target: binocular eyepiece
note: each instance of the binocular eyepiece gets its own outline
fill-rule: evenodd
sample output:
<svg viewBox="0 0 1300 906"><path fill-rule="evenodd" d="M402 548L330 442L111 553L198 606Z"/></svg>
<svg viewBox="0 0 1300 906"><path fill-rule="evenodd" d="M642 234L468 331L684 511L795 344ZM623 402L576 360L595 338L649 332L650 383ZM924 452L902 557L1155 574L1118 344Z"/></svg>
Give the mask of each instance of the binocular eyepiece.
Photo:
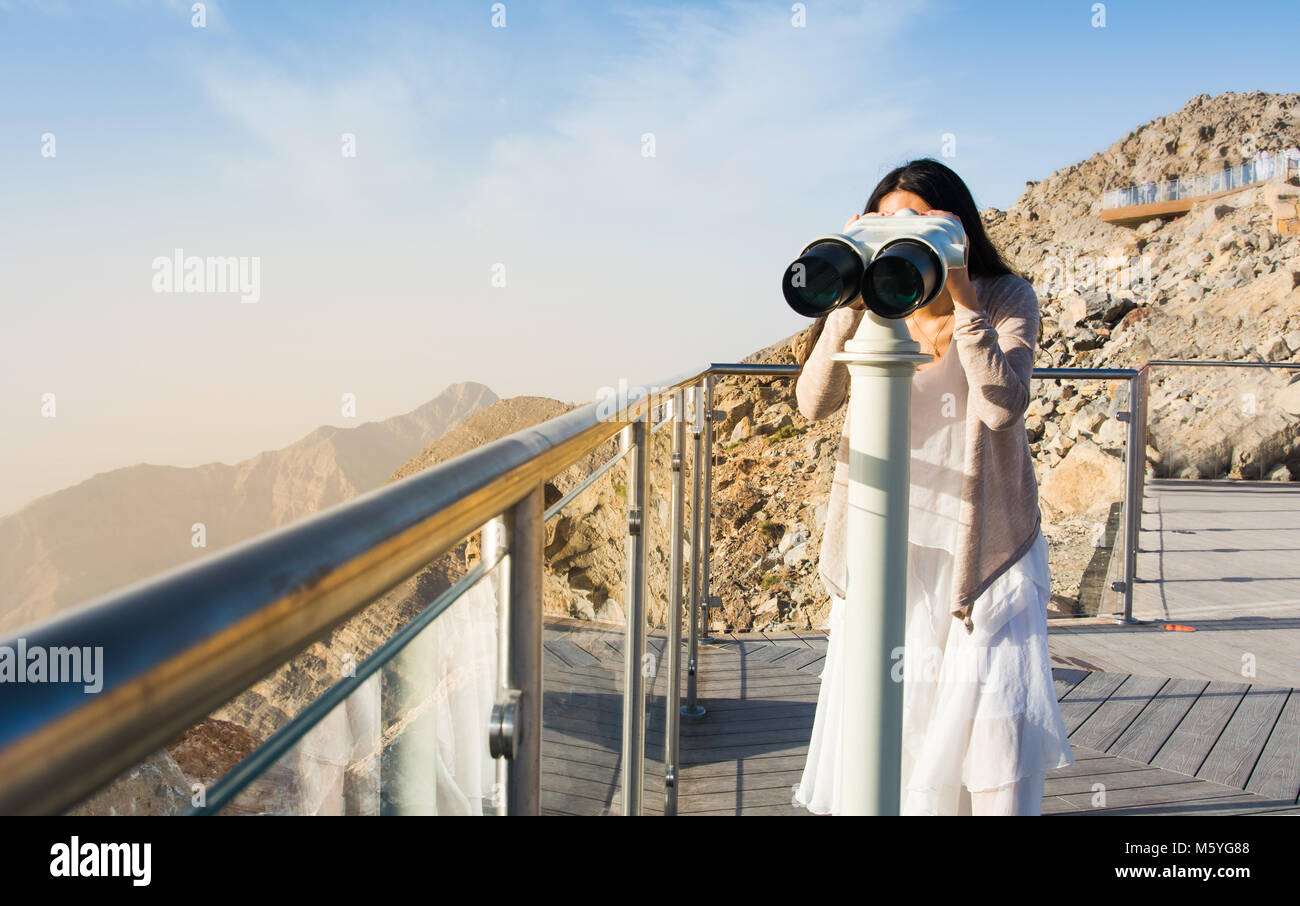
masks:
<svg viewBox="0 0 1300 906"><path fill-rule="evenodd" d="M820 317L861 297L869 310L884 318L900 319L934 300L942 292L949 268L964 266L964 233L957 222L944 215L919 215L905 208L889 217L862 217L844 233L819 237L807 245L801 255L787 268L782 281L783 296L794 311L809 318Z"/></svg>

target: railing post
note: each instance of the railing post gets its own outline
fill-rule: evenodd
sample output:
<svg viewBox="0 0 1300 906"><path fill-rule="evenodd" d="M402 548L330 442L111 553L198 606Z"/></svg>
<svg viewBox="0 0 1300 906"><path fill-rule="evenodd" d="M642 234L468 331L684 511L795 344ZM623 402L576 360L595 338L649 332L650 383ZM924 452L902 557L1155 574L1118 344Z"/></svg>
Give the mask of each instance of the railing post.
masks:
<svg viewBox="0 0 1300 906"><path fill-rule="evenodd" d="M905 641L910 490L910 409L912 380L917 364L931 359L912 341L902 321L885 319L867 311L856 335L834 359L846 363L850 374L850 455L846 548L847 578L846 599L841 752L843 812L852 815L897 815L900 811L903 692L902 677L893 675Z"/></svg>
<svg viewBox="0 0 1300 906"><path fill-rule="evenodd" d="M511 816L540 814L543 638L542 633L543 592L544 497L542 484L538 484L506 513L506 531L509 554L507 562L508 588L505 618L504 678L506 690L520 693L513 709L511 733L513 752L506 769L505 812Z"/></svg>
<svg viewBox="0 0 1300 906"><path fill-rule="evenodd" d="M664 749L665 791L664 816L675 816L677 812L680 744L680 681L682 602L682 565L681 558L682 540L684 441L683 392L679 389L674 392L671 402L673 423L671 467L669 589L667 619L667 671L668 683L665 713L667 722Z"/></svg>
<svg viewBox="0 0 1300 906"><path fill-rule="evenodd" d="M645 679L644 666L646 647L645 595L646 577L646 528L645 505L648 495L648 448L650 413L648 409L645 415L629 425L621 435L622 443L632 447L628 457L628 513L626 633L624 647L624 669L623 746L623 809L626 816L641 816L644 775Z"/></svg>
<svg viewBox="0 0 1300 906"><path fill-rule="evenodd" d="M1125 489L1124 595L1124 610L1122 616L1116 617L1114 621L1123 625L1139 622L1133 618L1133 599L1136 576L1136 560L1140 536L1145 477L1147 366L1143 365L1128 382L1128 424L1125 455L1126 482Z"/></svg>
<svg viewBox="0 0 1300 906"><path fill-rule="evenodd" d="M711 473L713 449L713 425L714 421L713 400L714 376L711 372L705 377L704 424L703 497L701 505L701 551L702 623L699 641L711 645L716 640L710 635L711 608L720 604L720 600L711 594L710 574L711 554L711 496L712 484Z"/></svg>
<svg viewBox="0 0 1300 906"><path fill-rule="evenodd" d="M687 702L680 710L681 715L689 719L700 719L707 711L697 702L698 638L700 593L699 575L701 555L700 532L701 517L702 443L704 395L700 386L691 387L691 398L693 410L693 423L690 428L693 446L691 518L690 537L691 551L690 574L690 593L688 625Z"/></svg>

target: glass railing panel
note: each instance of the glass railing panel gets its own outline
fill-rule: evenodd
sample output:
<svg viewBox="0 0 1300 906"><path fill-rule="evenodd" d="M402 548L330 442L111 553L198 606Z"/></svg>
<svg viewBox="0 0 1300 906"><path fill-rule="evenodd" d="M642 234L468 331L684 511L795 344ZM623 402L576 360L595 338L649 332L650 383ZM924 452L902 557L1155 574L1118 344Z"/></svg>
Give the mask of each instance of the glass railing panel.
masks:
<svg viewBox="0 0 1300 906"><path fill-rule="evenodd" d="M1294 466L1300 465L1295 448L1294 414L1285 394L1295 370L1269 367L1154 366L1150 368L1148 407L1148 444L1154 449L1153 478L1205 480L1290 480Z"/></svg>
<svg viewBox="0 0 1300 906"><path fill-rule="evenodd" d="M816 630L828 622L831 601L819 576L818 561L845 409L827 418L811 422L798 411L793 379L786 376L728 376L717 378L713 407L721 414L714 425L712 593L720 598L722 608L711 611L712 631Z"/></svg>
<svg viewBox="0 0 1300 906"><path fill-rule="evenodd" d="M1128 411L1128 381L1079 378L1033 380L1031 401L1026 415L1026 429L1039 487L1039 499L1043 533L1048 541L1052 588L1048 606L1048 618L1093 617L1124 611L1123 593L1113 585L1124 578L1126 452L1128 424L1121 414Z"/></svg>
<svg viewBox="0 0 1300 906"><path fill-rule="evenodd" d="M257 770L242 780L254 792L240 793L229 809L251 813L261 809L282 809L293 814L311 809L344 809L340 800L317 797L325 767L314 773L308 767L315 750L327 761L338 756L340 727L351 725L358 746L363 738L360 722L375 683L389 703L406 656L398 654L406 645L425 646L444 631L425 628L436 615L454 625L484 593L481 582L468 586L481 571L478 532L421 571L375 601L264 678L74 808L75 814L173 814L206 805L208 792L239 766L257 765ZM291 755L276 755L275 763L265 762L266 754L285 745L286 733L304 744ZM352 689L341 695L339 691L370 675L368 690ZM347 809L361 809L360 802L347 798ZM463 604L455 593L466 587ZM336 702L322 711L322 702ZM272 795L278 784L286 787Z"/></svg>
<svg viewBox="0 0 1300 906"><path fill-rule="evenodd" d="M494 571L469 585L433 619L407 627L419 631L400 633L374 656L379 665L366 664L344 698L327 710L321 706L330 699L313 703L323 713L280 758L255 774L219 812L223 814L378 815L479 815L491 813L500 797L493 760L488 752L488 723L497 692L498 578Z"/></svg>
<svg viewBox="0 0 1300 906"><path fill-rule="evenodd" d="M1226 169L1107 190L1103 195L1103 207L1110 208L1132 206L1200 197L1294 175L1300 170L1300 156L1292 150L1265 154Z"/></svg>
<svg viewBox="0 0 1300 906"><path fill-rule="evenodd" d="M628 457L620 458L612 467L603 468L620 450L616 437L557 477L547 486L547 507L552 508L590 476L603 469L600 475L547 519L545 538L545 592L543 725L541 779L542 814L617 815L622 813L622 751L627 589Z"/></svg>

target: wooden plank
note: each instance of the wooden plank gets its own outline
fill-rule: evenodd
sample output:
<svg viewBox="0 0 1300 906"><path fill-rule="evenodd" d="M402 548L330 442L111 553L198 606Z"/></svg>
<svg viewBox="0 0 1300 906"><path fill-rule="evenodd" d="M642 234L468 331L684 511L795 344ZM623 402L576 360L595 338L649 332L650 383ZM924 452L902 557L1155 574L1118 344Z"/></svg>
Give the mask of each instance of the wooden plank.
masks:
<svg viewBox="0 0 1300 906"><path fill-rule="evenodd" d="M1195 775L1247 691L1248 685L1237 683L1210 682L1166 741L1151 760L1151 764L1185 774Z"/></svg>
<svg viewBox="0 0 1300 906"><path fill-rule="evenodd" d="M1239 705L1198 771L1196 776L1244 790L1291 690L1286 689L1252 686Z"/></svg>
<svg viewBox="0 0 1300 906"><path fill-rule="evenodd" d="M1149 763L1185 716L1209 683L1203 680L1171 679L1160 690L1142 713L1140 720L1135 720L1107 750L1113 754L1142 762Z"/></svg>
<svg viewBox="0 0 1300 906"><path fill-rule="evenodd" d="M800 816L813 814L805 809L788 805L786 806L746 806L742 808L714 810L699 810L693 809L688 812L694 816Z"/></svg>
<svg viewBox="0 0 1300 906"><path fill-rule="evenodd" d="M810 729L778 727L759 731L747 731L739 733L711 733L707 736L695 737L683 737L681 741L682 752L695 756L706 750L722 748L730 750L753 749L779 744L784 747L802 744L806 748L810 735Z"/></svg>
<svg viewBox="0 0 1300 906"><path fill-rule="evenodd" d="M718 775L709 777L683 778L680 795L697 795L733 792L738 788L744 791L750 791L764 789L776 789L791 790L794 785L800 782L802 775L802 766L798 770L758 772L744 775L738 784L736 776Z"/></svg>
<svg viewBox="0 0 1300 906"><path fill-rule="evenodd" d="M1060 796L1093 792L1095 784L1102 784L1107 790L1126 789L1152 785L1156 777L1163 776L1165 772L1149 766L1135 767L1131 765L1118 764L1103 772L1083 773L1071 776L1051 776L1044 781L1044 796Z"/></svg>
<svg viewBox="0 0 1300 906"><path fill-rule="evenodd" d="M802 772L806 762L806 753L767 756L743 756L735 760L724 762L704 762L684 766L682 770L683 784L714 777L726 778L734 784L739 776L743 783L747 777L769 773Z"/></svg>
<svg viewBox="0 0 1300 906"><path fill-rule="evenodd" d="M703 748L695 750L688 750L683 747L682 753L682 764L686 766L707 764L714 765L721 763L734 763L741 759L749 760L760 758L797 756L806 758L807 746L807 739L800 743L782 744L773 744L769 749L758 749L753 746L745 746L726 748Z"/></svg>
<svg viewBox="0 0 1300 906"><path fill-rule="evenodd" d="M1105 806L1101 808L1092 805L1093 793L1084 793L1057 797L1073 805L1079 810L1076 814L1108 814L1120 809L1130 810L1134 813L1159 814L1171 804L1204 801L1236 795L1240 792L1193 778L1186 778L1178 782L1106 791Z"/></svg>
<svg viewBox="0 0 1300 906"><path fill-rule="evenodd" d="M691 811L721 809L733 807L740 811L753 807L785 805L792 808L793 793L789 787L771 789L747 790L739 791L735 790L719 793L686 794L684 791L679 797L679 809Z"/></svg>
<svg viewBox="0 0 1300 906"><path fill-rule="evenodd" d="M603 663L587 651L567 639L560 638L545 642L545 647L563 661L566 666L578 668L599 665Z"/></svg>
<svg viewBox="0 0 1300 906"><path fill-rule="evenodd" d="M1098 752L1099 757L1089 758L1081 758L1076 750L1076 760L1073 764L1058 768L1047 773L1046 782L1056 779L1079 777L1099 777L1106 774L1138 770L1152 770L1151 766L1125 759L1118 759Z"/></svg>
<svg viewBox="0 0 1300 906"><path fill-rule="evenodd" d="M1267 812L1283 810L1292 803L1284 803L1247 793L1238 792L1232 795L1214 795L1205 799L1197 799L1151 806L1111 809L1101 814L1109 816L1144 815L1158 814L1163 815L1205 817L1250 814L1262 814Z"/></svg>
<svg viewBox="0 0 1300 906"><path fill-rule="evenodd" d="M1117 690L1127 677L1121 674L1094 673L1087 676L1060 701L1060 710L1068 734L1072 734Z"/></svg>
<svg viewBox="0 0 1300 906"><path fill-rule="evenodd" d="M735 703L746 707L711 710L700 722L692 722L689 726L700 728L698 732L707 733L709 729L721 725L740 724L744 725L751 721L778 718L789 718L801 723L810 722L815 714L815 702L774 702L756 701ZM683 722L682 726L687 727L687 723Z"/></svg>
<svg viewBox="0 0 1300 906"><path fill-rule="evenodd" d="M1076 743L1105 752L1139 716L1162 687L1167 683L1167 679L1129 675L1123 682L1070 736L1071 744Z"/></svg>
<svg viewBox="0 0 1300 906"><path fill-rule="evenodd" d="M1290 799L1293 803L1300 799L1300 692L1292 689L1260 757L1246 785L1246 789L1254 793L1272 798Z"/></svg>
<svg viewBox="0 0 1300 906"><path fill-rule="evenodd" d="M1054 688L1058 702L1072 689L1087 676L1088 671L1078 669L1062 668L1053 668L1052 672Z"/></svg>
<svg viewBox="0 0 1300 906"><path fill-rule="evenodd" d="M800 670L811 664L820 664L824 659L826 651L811 647L807 652L797 652L783 659L782 666Z"/></svg>

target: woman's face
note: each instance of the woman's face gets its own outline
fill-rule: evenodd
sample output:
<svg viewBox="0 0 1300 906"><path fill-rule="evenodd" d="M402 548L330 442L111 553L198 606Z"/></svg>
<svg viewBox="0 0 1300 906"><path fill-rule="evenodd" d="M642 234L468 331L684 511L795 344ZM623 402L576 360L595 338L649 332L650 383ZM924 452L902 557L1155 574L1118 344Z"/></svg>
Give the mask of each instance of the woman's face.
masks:
<svg viewBox="0 0 1300 906"><path fill-rule="evenodd" d="M909 208L920 214L933 209L932 205L916 194L902 190L895 190L882 197L878 206L878 214L891 215L901 209Z"/></svg>

